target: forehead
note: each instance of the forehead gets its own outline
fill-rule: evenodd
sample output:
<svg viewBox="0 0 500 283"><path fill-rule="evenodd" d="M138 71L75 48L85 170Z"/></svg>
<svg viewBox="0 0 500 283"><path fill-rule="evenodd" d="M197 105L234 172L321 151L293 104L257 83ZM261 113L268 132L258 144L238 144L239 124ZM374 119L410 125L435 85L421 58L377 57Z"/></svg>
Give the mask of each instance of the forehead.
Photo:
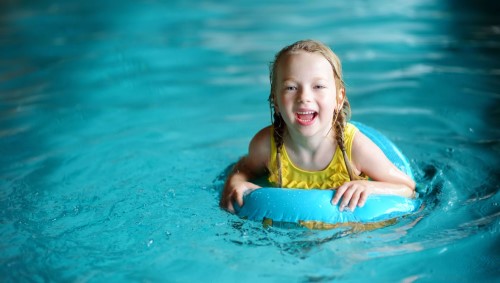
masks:
<svg viewBox="0 0 500 283"><path fill-rule="evenodd" d="M334 74L333 72L333 68L329 61L320 53L315 52L315 53L303 51L296 52L291 52L284 55L278 63L278 76L303 75L311 75L323 77L328 78L333 78Z"/></svg>

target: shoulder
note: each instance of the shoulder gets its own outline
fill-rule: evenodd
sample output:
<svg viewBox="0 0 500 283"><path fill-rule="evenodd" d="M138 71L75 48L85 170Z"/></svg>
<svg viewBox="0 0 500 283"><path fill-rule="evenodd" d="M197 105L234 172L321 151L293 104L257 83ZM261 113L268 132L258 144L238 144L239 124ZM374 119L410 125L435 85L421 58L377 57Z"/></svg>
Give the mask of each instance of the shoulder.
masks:
<svg viewBox="0 0 500 283"><path fill-rule="evenodd" d="M344 129L344 134L349 137L353 138L355 135L355 134L359 132L359 130L355 125L350 123L346 123L346 125Z"/></svg>
<svg viewBox="0 0 500 283"><path fill-rule="evenodd" d="M358 128L353 124L349 122L347 122L345 128L351 130L357 130Z"/></svg>
<svg viewBox="0 0 500 283"><path fill-rule="evenodd" d="M364 134L360 131L358 129L355 133L353 142L352 147L352 158L355 165L359 170L365 173L372 178L377 179L376 177L378 173L377 171L381 169L386 171L388 171L382 168L390 167L392 163L388 160L383 151L369 138Z"/></svg>
<svg viewBox="0 0 500 283"><path fill-rule="evenodd" d="M272 126L266 126L257 132L253 138L253 140L258 139L258 140L263 139L270 139L272 132Z"/></svg>
<svg viewBox="0 0 500 283"><path fill-rule="evenodd" d="M353 157L357 157L358 161L362 157L370 156L370 153L377 153L382 152L375 143L359 130L358 128L351 124L348 124L352 126L351 130L353 135L353 141L352 145L353 153Z"/></svg>

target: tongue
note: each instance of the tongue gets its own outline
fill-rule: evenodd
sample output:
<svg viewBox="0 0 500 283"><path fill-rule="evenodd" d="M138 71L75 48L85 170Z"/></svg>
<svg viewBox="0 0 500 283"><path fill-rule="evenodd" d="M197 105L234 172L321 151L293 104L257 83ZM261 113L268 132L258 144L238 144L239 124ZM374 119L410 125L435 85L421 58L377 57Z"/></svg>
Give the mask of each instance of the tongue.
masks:
<svg viewBox="0 0 500 283"><path fill-rule="evenodd" d="M301 120L312 120L314 118L314 114L297 114L297 117Z"/></svg>

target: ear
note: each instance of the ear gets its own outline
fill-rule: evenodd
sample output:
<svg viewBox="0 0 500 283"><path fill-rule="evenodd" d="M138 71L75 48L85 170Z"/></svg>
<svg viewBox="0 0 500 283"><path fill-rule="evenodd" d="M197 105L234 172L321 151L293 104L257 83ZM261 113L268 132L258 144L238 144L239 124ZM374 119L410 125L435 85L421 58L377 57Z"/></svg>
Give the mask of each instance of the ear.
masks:
<svg viewBox="0 0 500 283"><path fill-rule="evenodd" d="M343 107L343 105L345 97L345 87L344 89L343 87L339 89L337 93L337 108L339 109Z"/></svg>

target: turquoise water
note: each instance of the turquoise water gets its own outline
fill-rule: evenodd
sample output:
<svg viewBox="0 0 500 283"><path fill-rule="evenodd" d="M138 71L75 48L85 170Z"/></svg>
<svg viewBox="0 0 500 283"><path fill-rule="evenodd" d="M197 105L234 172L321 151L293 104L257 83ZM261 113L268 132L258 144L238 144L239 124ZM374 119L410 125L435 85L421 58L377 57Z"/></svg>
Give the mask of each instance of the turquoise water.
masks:
<svg viewBox="0 0 500 283"><path fill-rule="evenodd" d="M3 1L0 5L0 193L1 220L0 279L4 282L203 282L492 282L500 280L499 214L500 148L500 24L497 5L486 1L366 1L202 1L143 1L88 1ZM385 228L363 233L349 228L321 231L263 227L258 223L242 220L217 208L224 170L245 153L251 135L269 123L267 64L281 47L302 38L314 38L329 44L343 60L347 92L353 108L353 119L372 126L391 138L411 160L426 208Z"/></svg>

